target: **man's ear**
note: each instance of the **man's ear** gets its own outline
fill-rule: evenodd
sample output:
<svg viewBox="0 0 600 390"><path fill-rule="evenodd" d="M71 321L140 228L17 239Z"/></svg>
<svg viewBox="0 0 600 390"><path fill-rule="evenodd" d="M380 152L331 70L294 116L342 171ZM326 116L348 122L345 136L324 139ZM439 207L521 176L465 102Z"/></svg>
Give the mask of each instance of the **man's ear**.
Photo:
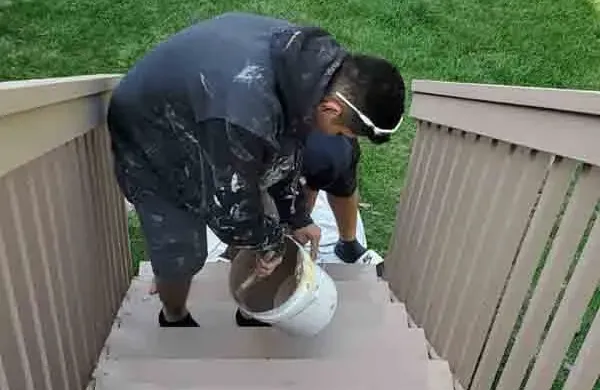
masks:
<svg viewBox="0 0 600 390"><path fill-rule="evenodd" d="M343 111L343 107L341 103L335 99L329 98L324 98L319 105L319 111L332 119L341 117Z"/></svg>

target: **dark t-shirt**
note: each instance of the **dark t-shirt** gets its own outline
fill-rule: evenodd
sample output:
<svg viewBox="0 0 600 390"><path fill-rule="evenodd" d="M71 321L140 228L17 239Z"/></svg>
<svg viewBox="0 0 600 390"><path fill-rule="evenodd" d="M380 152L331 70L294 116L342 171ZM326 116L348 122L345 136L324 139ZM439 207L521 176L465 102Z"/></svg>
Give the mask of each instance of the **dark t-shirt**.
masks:
<svg viewBox="0 0 600 390"><path fill-rule="evenodd" d="M308 136L304 151L302 171L308 187L314 190L322 190L335 196L344 197L350 196L355 192L357 185L357 167L360 157L360 147L356 139L341 135L329 135L315 131Z"/></svg>

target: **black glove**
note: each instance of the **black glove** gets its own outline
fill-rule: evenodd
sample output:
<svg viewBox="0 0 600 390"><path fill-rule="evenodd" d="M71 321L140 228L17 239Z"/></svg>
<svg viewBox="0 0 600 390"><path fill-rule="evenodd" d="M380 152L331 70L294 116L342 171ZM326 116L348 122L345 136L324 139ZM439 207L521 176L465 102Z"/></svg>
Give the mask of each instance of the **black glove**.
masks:
<svg viewBox="0 0 600 390"><path fill-rule="evenodd" d="M367 250L356 239L352 241L347 241L339 240L335 246L334 251L337 257L341 259L344 263L355 263Z"/></svg>

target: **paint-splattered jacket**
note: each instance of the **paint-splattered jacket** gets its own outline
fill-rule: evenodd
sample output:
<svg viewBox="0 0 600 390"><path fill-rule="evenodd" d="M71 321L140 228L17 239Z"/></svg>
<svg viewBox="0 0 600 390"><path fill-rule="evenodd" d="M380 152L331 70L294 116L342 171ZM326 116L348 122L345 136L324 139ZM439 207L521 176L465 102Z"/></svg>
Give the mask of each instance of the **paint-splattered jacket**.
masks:
<svg viewBox="0 0 600 390"><path fill-rule="evenodd" d="M346 54L332 37L319 28L295 26L286 21L242 13L229 13L196 24L176 34L150 52L135 65L119 84L112 97L108 117L118 181L130 201L138 202L149 196L158 196L171 201L205 220L224 243L237 246L269 249L281 242L283 224L296 229L312 223L300 187L301 157L305 135L311 128L313 109L322 97L331 78ZM263 199L267 192L275 202L281 223L264 214Z"/></svg>

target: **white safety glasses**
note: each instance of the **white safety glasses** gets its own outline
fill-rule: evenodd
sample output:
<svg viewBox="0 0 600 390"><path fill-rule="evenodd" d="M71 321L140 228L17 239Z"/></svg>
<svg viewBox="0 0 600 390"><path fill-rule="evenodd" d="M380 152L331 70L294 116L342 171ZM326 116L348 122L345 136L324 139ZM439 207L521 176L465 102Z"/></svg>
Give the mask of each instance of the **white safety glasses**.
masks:
<svg viewBox="0 0 600 390"><path fill-rule="evenodd" d="M372 129L375 135L392 134L398 131L403 121L404 116L401 117L397 125L392 129L382 129L378 127L364 114L354 105L339 92L336 92L336 95L356 113L365 125Z"/></svg>

